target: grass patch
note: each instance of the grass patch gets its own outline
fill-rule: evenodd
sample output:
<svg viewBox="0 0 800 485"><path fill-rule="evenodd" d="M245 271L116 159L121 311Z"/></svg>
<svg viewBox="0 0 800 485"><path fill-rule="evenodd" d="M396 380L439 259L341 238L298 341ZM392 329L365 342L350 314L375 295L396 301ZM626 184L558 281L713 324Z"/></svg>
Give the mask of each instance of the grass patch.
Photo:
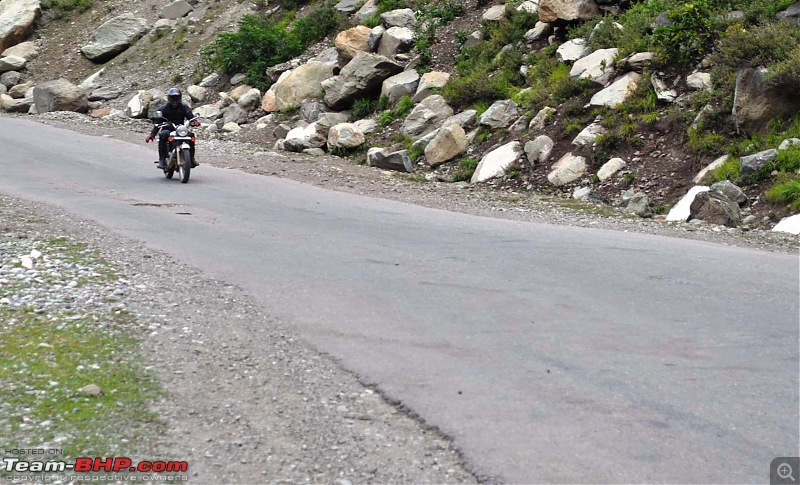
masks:
<svg viewBox="0 0 800 485"><path fill-rule="evenodd" d="M765 192L765 200L777 203L787 203L793 211L800 210L800 177L794 176L784 176L779 177L778 182Z"/></svg>
<svg viewBox="0 0 800 485"><path fill-rule="evenodd" d="M526 82L519 72L520 67L525 60L521 50L504 48L522 41L527 30L533 27L538 19L537 15L517 10L510 6L506 8L504 19L499 22L483 23L483 41L461 52L457 60L455 71L442 91L449 104L462 108L481 101L490 102L513 97Z"/></svg>
<svg viewBox="0 0 800 485"><path fill-rule="evenodd" d="M78 313L55 306L43 311L31 305L17 309L5 306L0 309L0 413L5 419L0 420L0 435L6 448L29 448L44 443L54 443L63 450L65 460L81 456L107 456L151 449L151 441L163 432L164 425L155 413L149 411L149 404L160 397L161 390L156 380L145 368L140 358L138 341L128 331L135 319L123 309L98 306ZM67 264L95 268L76 280L79 286L94 286L101 288L118 277L114 269L83 244L71 242L65 238L54 238L37 247L46 255ZM98 385L104 392L98 397L82 395L77 390L89 384ZM0 286L0 298L25 289L21 283ZM50 283L49 276L42 273L41 277Z"/></svg>
<svg viewBox="0 0 800 485"><path fill-rule="evenodd" d="M478 161L473 158L468 158L460 161L457 170L454 174L452 178L453 182L470 181L478 165Z"/></svg>

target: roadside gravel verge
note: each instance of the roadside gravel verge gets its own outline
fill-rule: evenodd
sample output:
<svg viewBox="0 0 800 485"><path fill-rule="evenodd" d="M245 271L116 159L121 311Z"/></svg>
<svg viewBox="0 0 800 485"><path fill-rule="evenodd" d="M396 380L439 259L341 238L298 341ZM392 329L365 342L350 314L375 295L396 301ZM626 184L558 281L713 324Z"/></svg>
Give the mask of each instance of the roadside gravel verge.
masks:
<svg viewBox="0 0 800 485"><path fill-rule="evenodd" d="M91 317L95 314L125 314L126 333L138 337L139 351L127 350L129 368L139 377L152 374L164 389L164 398L149 406L145 400L130 403L132 411L153 413L151 428L140 430L134 449L142 459L188 460L189 474L195 483L450 483L476 483L447 438L409 416L401 403L387 403L377 392L366 387L334 361L300 341L286 324L269 316L236 287L204 278L199 272L137 242L126 240L51 206L0 196L0 242L3 246L3 267L20 268L35 245L45 249L33 264L41 264L37 274L8 269L8 276L21 274L37 284L22 289L1 272L0 299L4 299L2 332L8 332L25 315L79 315L76 321L91 328L117 329L114 320ZM86 412L95 427L109 426L92 446L75 447L75 453L96 449L110 456L121 451L122 438L113 439L115 429L100 412ZM54 439L65 448L75 441L72 436L46 432L39 418L24 433L16 426L13 437L23 446L34 447ZM57 249L59 244L82 259L61 265ZM50 381L31 382L29 392L46 394ZM57 329L45 328L36 337L45 342ZM108 396L116 381L103 384ZM111 365L98 354L97 366ZM11 431L10 421L0 423ZM158 394L150 387L147 396Z"/></svg>

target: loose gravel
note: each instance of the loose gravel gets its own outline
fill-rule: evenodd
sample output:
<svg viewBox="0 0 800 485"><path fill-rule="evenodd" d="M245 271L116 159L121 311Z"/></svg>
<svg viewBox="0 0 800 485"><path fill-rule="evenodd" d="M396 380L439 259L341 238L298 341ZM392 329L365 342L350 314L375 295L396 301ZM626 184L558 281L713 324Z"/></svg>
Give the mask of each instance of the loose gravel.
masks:
<svg viewBox="0 0 800 485"><path fill-rule="evenodd" d="M335 360L299 340L287 324L270 316L236 287L205 278L201 273L135 241L126 240L54 207L0 196L0 236L3 270L0 291L4 311L20 314L27 311L55 314L94 315L124 311L130 315L127 328L142 341L138 362L162 384L166 397L151 407L167 429L141 457L188 461L191 481L202 483L471 483L478 481L464 466L461 457L444 435L411 416L401 403L389 403L375 390L361 384L356 376L342 369ZM87 244L82 263L62 265L56 253L37 257L31 270L20 256L32 257L31 250L55 237ZM31 447L43 444L29 435ZM17 280L35 284L15 285ZM91 325L103 325L90 319Z"/></svg>

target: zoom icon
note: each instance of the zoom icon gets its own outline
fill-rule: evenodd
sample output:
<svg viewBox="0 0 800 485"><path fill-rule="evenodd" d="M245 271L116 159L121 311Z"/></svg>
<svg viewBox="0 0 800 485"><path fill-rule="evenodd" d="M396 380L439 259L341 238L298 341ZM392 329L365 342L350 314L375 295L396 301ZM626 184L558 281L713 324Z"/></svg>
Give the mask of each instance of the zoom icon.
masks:
<svg viewBox="0 0 800 485"><path fill-rule="evenodd" d="M800 470L800 457L780 457L774 459L770 465L770 485L788 485L786 484L800 485L798 481L798 473Z"/></svg>

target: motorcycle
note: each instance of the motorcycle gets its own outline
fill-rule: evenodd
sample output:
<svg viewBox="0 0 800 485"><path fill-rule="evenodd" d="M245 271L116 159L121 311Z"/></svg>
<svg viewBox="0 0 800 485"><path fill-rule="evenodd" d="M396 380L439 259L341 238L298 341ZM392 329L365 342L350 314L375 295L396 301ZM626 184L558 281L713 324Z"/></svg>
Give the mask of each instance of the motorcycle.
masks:
<svg viewBox="0 0 800 485"><path fill-rule="evenodd" d="M166 128L171 129L168 139L168 156L164 173L167 179L172 179L175 172L178 172L182 183L187 183L189 179L192 166L191 147L190 142L194 143L196 139L194 133L189 131L189 125L197 120L199 116L192 118L185 123L176 125L162 117L162 113L158 110L156 120L160 119L165 121L157 125L159 133Z"/></svg>

